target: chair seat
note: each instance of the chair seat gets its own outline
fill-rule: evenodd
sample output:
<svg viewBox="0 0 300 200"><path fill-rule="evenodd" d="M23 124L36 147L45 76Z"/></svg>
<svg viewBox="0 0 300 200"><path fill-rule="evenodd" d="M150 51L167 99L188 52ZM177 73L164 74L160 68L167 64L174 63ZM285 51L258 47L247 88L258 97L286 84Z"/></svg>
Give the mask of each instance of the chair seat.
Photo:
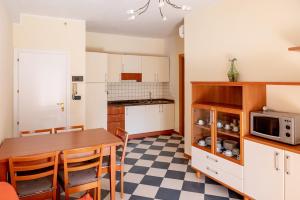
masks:
<svg viewBox="0 0 300 200"><path fill-rule="evenodd" d="M103 159L102 165L103 167L107 167L110 166L110 156L104 156ZM118 155L116 155L116 165L121 165L122 164L121 159L122 158Z"/></svg>
<svg viewBox="0 0 300 200"><path fill-rule="evenodd" d="M72 187L89 183L94 182L98 180L97 178L96 169L94 168L89 168L91 169L83 170L79 171L71 172L68 173L69 183L69 187ZM59 180L63 182L64 182L64 171L62 170L61 169L58 173Z"/></svg>
<svg viewBox="0 0 300 200"><path fill-rule="evenodd" d="M35 194L52 191L52 184L53 178L52 176L48 176L43 178L26 181L17 181L16 185L17 189L17 193L22 197L23 196L29 196Z"/></svg>

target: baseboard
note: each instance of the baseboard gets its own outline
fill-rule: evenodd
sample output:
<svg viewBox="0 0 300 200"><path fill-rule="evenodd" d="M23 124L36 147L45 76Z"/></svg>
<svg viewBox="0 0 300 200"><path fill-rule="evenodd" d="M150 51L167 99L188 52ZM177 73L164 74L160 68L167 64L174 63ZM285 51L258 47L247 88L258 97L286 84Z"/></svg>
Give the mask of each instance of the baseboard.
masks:
<svg viewBox="0 0 300 200"><path fill-rule="evenodd" d="M148 137L150 137L162 135L166 135L174 133L174 131L172 128L171 130L167 130L152 132L142 133L129 135L129 139L138 139Z"/></svg>
<svg viewBox="0 0 300 200"><path fill-rule="evenodd" d="M188 159L191 159L191 155L190 155L186 153L184 153L184 157Z"/></svg>

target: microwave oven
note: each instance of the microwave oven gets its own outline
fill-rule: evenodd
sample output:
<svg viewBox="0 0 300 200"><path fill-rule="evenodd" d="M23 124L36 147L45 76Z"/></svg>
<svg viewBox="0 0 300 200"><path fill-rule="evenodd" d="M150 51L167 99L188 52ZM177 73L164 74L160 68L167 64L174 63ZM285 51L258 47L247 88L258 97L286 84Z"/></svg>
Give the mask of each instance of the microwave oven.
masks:
<svg viewBox="0 0 300 200"><path fill-rule="evenodd" d="M300 144L300 114L269 111L259 111L255 112L250 112L250 133L253 135L280 142L289 144L294 145Z"/></svg>

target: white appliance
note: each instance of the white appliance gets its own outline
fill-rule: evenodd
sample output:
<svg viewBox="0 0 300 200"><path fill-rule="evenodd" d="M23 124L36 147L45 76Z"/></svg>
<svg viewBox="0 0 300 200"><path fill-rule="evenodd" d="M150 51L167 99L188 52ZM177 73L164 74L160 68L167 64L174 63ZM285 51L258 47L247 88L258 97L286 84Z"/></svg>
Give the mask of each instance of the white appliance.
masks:
<svg viewBox="0 0 300 200"><path fill-rule="evenodd" d="M107 89L106 91L107 83L107 76L108 60L108 56L106 53L88 52L86 54L86 103L85 101L86 109L86 126L88 129L99 128L103 128L107 129Z"/></svg>

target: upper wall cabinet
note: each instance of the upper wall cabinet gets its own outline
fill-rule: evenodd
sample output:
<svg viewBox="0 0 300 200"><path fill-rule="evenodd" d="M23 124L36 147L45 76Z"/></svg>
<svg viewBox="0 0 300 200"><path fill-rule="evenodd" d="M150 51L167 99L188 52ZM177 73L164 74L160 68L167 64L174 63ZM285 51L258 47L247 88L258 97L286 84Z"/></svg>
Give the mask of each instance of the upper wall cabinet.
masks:
<svg viewBox="0 0 300 200"><path fill-rule="evenodd" d="M88 52L86 54L86 82L106 82L107 78L107 68L108 58L107 60L108 55L106 53Z"/></svg>
<svg viewBox="0 0 300 200"><path fill-rule="evenodd" d="M143 82L169 82L170 78L169 77L170 70L169 69L169 58L167 57L159 57L147 56L143 56L141 60L142 66L142 67Z"/></svg>
<svg viewBox="0 0 300 200"><path fill-rule="evenodd" d="M122 59L122 55L116 54L109 54L108 57L108 82L120 82L121 80L121 75L123 67Z"/></svg>
<svg viewBox="0 0 300 200"><path fill-rule="evenodd" d="M123 68L122 73L140 73L142 72L141 67L141 58L140 56L130 55L124 55L122 56Z"/></svg>

